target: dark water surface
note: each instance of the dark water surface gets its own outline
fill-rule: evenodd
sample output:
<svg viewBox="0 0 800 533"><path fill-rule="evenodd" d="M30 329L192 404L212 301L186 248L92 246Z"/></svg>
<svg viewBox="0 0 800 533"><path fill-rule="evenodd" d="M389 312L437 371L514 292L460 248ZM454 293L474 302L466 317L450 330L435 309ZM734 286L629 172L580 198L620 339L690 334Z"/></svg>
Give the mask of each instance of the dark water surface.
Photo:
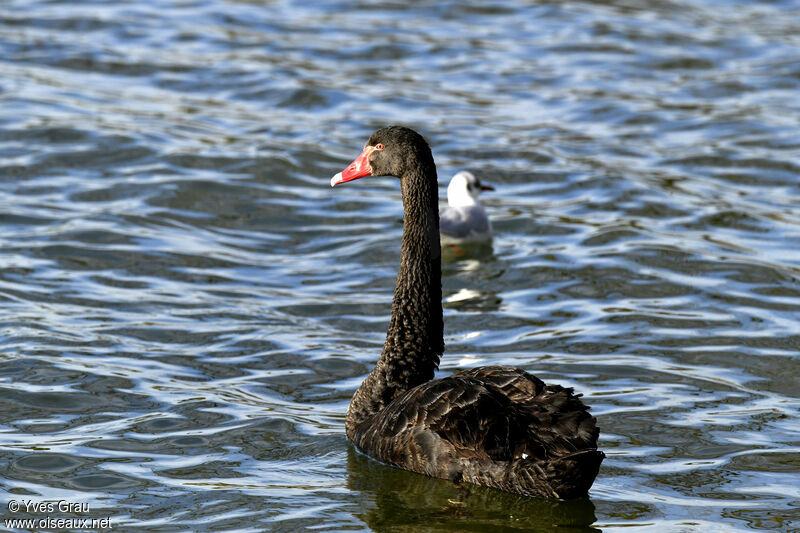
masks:
<svg viewBox="0 0 800 533"><path fill-rule="evenodd" d="M0 480L3 518L109 517L116 531L627 531L789 531L800 524L800 3L714 1L458 2L159 0L141 2L4 0L0 5ZM587 501L532 500L477 488L464 501L450 484L381 466L353 452L344 435L343 418L350 396L373 363L383 342L398 261L402 211L395 179L364 180L332 191L328 179L353 159L373 128L398 121L420 130L432 143L443 189L455 171L468 168L498 189L485 199L497 233L491 248L449 254L443 273L447 349L442 372L486 364L512 364L582 392L599 420L607 459ZM89 512L11 512L10 501L87 503Z"/></svg>

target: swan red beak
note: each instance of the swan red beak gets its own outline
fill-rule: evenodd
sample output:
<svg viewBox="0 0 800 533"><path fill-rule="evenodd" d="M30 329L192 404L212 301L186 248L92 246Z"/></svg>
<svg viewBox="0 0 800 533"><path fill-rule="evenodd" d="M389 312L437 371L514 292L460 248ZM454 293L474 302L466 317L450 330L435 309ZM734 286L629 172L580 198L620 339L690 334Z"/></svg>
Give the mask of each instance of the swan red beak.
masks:
<svg viewBox="0 0 800 533"><path fill-rule="evenodd" d="M372 171L369 161L370 154L376 149L375 146L367 145L362 153L344 170L336 174L331 180L331 186L333 186L360 178L370 175Z"/></svg>
<svg viewBox="0 0 800 533"><path fill-rule="evenodd" d="M482 185L481 188L481 190L486 191L493 191L495 190L493 186L489 185Z"/></svg>

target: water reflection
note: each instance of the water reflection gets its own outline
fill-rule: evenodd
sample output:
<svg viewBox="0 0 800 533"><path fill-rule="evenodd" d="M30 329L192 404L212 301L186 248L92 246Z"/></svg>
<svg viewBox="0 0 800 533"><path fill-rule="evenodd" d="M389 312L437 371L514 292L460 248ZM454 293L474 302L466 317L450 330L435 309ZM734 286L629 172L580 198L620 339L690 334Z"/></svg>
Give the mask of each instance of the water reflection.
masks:
<svg viewBox="0 0 800 533"><path fill-rule="evenodd" d="M444 265L453 263L466 262L471 265L473 261L489 261L494 259L492 241L474 242L459 242L448 240L443 240L442 245L442 262Z"/></svg>
<svg viewBox="0 0 800 533"><path fill-rule="evenodd" d="M466 288L461 288L456 292L445 297L443 303L444 309L450 309L457 310L461 312L490 312L498 310L502 303L502 298L496 293L492 291L479 291Z"/></svg>
<svg viewBox="0 0 800 533"><path fill-rule="evenodd" d="M471 485L456 486L452 483L382 465L349 447L347 461L347 487L359 495L359 500L366 511L357 514L373 531L435 529L440 528L467 531L497 531L512 530L549 531L556 528L560 531L600 532L591 526L596 520L594 504L587 498L569 501L528 498Z"/></svg>

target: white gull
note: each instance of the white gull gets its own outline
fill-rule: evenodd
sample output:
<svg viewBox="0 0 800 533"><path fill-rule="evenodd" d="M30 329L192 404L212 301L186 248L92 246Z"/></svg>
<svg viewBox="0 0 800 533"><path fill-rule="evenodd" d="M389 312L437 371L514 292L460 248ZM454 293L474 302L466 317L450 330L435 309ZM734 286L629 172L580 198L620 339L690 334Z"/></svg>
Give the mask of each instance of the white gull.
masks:
<svg viewBox="0 0 800 533"><path fill-rule="evenodd" d="M485 211L478 199L479 194L484 190L495 190L490 186L481 184L480 180L470 172L461 171L452 178L447 191L448 205L440 207L439 211L440 223L440 232L443 238L462 241L485 241L491 239L492 233L491 224Z"/></svg>

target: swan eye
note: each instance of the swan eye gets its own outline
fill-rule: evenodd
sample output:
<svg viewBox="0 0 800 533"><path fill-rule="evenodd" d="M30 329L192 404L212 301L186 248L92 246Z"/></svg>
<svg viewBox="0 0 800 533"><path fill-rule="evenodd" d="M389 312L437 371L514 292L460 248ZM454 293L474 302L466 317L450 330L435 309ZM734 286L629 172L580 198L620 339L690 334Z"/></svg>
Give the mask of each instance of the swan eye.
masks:
<svg viewBox="0 0 800 533"><path fill-rule="evenodd" d="M374 149L379 151L384 149L384 145L379 143L380 144L375 145Z"/></svg>

